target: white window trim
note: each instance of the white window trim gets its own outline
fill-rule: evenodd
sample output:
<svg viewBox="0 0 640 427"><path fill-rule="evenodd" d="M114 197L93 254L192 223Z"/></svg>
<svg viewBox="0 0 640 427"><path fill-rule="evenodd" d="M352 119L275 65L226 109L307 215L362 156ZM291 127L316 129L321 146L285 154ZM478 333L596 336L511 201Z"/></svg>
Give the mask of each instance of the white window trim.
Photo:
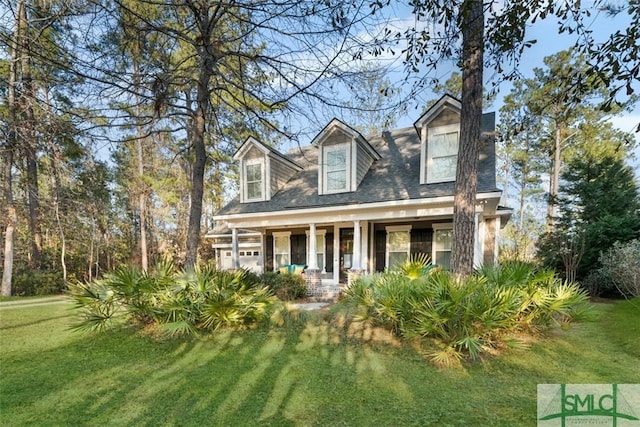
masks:
<svg viewBox="0 0 640 427"><path fill-rule="evenodd" d="M321 165L320 165L322 188L322 194L334 194L347 192L351 191L352 171L352 167L351 163L352 157L352 151L350 147L351 143L343 143L341 144L331 145L322 147L322 155L320 159ZM326 156L327 152L331 152L334 151L344 151L346 156L345 163L345 188L343 189L329 190L327 176L328 171L326 165Z"/></svg>
<svg viewBox="0 0 640 427"><path fill-rule="evenodd" d="M316 251L317 249L318 243L322 238L324 251L322 252L316 252L316 257L318 253L322 253L323 257L324 265L322 269L322 273L326 271L326 266L327 262L326 255L326 230L324 229L318 230L317 228L316 233ZM305 231L307 237L306 241L307 251L307 263L309 266L310 262L311 251L310 248L310 238L309 240L310 230Z"/></svg>
<svg viewBox="0 0 640 427"><path fill-rule="evenodd" d="M407 256L410 256L411 244L411 231L412 225L399 225L395 226L385 226L386 233L385 256L385 268L388 269L390 268L389 261L390 250L389 237L390 232L402 232L404 231L408 232L409 238L407 248Z"/></svg>
<svg viewBox="0 0 640 427"><path fill-rule="evenodd" d="M276 261L276 254L277 256L276 247L276 237L287 237L288 249L288 253L289 261L291 261L291 242L290 240L291 232L289 231L285 232L274 232L272 233L273 239L273 265L274 271L278 271L279 266L278 268Z"/></svg>
<svg viewBox="0 0 640 427"><path fill-rule="evenodd" d="M266 167L267 165L264 157L257 158L247 159L242 162L241 178L242 184L242 198L241 202L250 202L263 201L268 200L267 193L267 174ZM249 198L248 189L248 185L246 169L249 166L259 164L261 165L261 197L257 198Z"/></svg>
<svg viewBox="0 0 640 427"><path fill-rule="evenodd" d="M434 232L433 234L432 243L432 263L436 264L436 254L437 250L436 239L436 234L438 231L445 230L453 230L453 223L436 223L431 225Z"/></svg>
<svg viewBox="0 0 640 427"><path fill-rule="evenodd" d="M448 177L437 180L433 179L431 175L433 160L431 155L430 142L433 136L447 133L458 132L458 146L459 148L460 132L460 125L458 122L453 124L434 127L429 127L427 132L428 136L424 142L421 152L422 157L421 162L423 169L421 175L425 179L420 181L423 183L434 183L455 181L455 172L452 177Z"/></svg>

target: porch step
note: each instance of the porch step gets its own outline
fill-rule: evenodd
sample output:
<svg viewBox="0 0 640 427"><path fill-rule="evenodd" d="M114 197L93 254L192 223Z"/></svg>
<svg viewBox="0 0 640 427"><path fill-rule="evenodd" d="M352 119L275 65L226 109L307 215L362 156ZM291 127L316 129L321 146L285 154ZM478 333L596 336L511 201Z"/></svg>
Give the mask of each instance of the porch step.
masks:
<svg viewBox="0 0 640 427"><path fill-rule="evenodd" d="M340 294L343 289L343 286L334 284L326 285L325 284L315 287L310 287L307 292L307 297L312 300L317 301L335 301L339 298Z"/></svg>

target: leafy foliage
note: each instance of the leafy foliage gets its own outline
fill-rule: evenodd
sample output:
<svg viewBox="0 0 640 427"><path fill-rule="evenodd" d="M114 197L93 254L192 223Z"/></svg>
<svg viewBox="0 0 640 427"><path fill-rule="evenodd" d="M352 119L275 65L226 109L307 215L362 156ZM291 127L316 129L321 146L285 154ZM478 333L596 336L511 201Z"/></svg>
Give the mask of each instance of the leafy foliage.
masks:
<svg viewBox="0 0 640 427"><path fill-rule="evenodd" d="M280 299L287 301L304 297L307 292L307 288L305 280L301 275L291 274L280 274L272 272L267 272L260 276L260 281L274 294Z"/></svg>
<svg viewBox="0 0 640 427"><path fill-rule="evenodd" d="M577 157L567 164L567 170L562 174L566 184L562 188L564 196L560 204L562 217L557 230L543 237L540 247L540 254L547 265L560 268L562 253L557 250L559 241L567 241L570 235L581 235L584 242L584 253L577 268L578 279L586 277L589 272L598 269L600 253L612 247L615 242L626 242L640 237L640 193L632 169L625 164L623 157L625 150L620 149L619 145L606 141L584 150Z"/></svg>
<svg viewBox="0 0 640 427"><path fill-rule="evenodd" d="M145 273L132 266L122 267L102 279L83 284L78 282L70 288L70 292L84 318L76 329L100 330L109 327L113 320L119 317L132 321L159 325L162 330L169 335L191 335L204 331L214 331L222 327L245 328L269 318L275 299L270 290L262 285L254 274L244 270L234 272L220 271L209 265L177 271L170 262L160 262L151 273Z"/></svg>
<svg viewBox="0 0 640 427"><path fill-rule="evenodd" d="M521 262L513 262L500 265L483 267L473 275L465 277L458 276L442 270L427 268L429 264L424 264L423 274L418 277L411 277L402 272L403 266L397 271L363 277L355 281L345 292L344 304L355 307L355 318L387 329L402 337L429 339L437 349L428 355L434 363L444 366L457 365L466 355L475 358L483 353L508 344L517 332L532 331L586 318L587 294L576 285L564 283L550 270L536 271L533 265ZM406 262L404 268L411 271L408 267L416 260Z"/></svg>
<svg viewBox="0 0 640 427"><path fill-rule="evenodd" d="M640 239L636 239L626 243L617 242L605 253L600 258L603 272L610 278L612 282L621 294L628 298L640 298Z"/></svg>

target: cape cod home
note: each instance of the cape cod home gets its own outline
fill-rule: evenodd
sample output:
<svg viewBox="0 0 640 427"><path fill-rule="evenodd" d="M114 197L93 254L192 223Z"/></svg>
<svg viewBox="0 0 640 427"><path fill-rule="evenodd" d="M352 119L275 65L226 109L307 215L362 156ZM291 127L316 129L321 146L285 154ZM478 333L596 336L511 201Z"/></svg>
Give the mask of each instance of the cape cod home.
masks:
<svg viewBox="0 0 640 427"><path fill-rule="evenodd" d="M308 145L283 154L253 138L248 138L233 157L239 164L240 177L239 196L215 214L216 227L206 236L212 238L219 268L249 267L257 272L274 271L294 265L304 266L304 275L309 285L346 283L350 275L384 270L416 253L427 253L438 266L449 268L451 253L453 204L460 123L461 102L446 94L423 114L412 127L385 132L378 136L365 137L345 123L334 118ZM499 206L501 191L496 186L494 130L495 113L487 113L482 118L482 137L479 157L474 257L476 264L496 261L499 232L510 217L511 210Z"/></svg>

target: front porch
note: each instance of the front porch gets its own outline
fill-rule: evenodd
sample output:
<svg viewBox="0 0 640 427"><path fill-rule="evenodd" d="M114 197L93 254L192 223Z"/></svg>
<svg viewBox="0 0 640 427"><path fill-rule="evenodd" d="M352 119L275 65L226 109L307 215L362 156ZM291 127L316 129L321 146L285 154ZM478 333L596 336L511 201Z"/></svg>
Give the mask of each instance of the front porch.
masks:
<svg viewBox="0 0 640 427"><path fill-rule="evenodd" d="M359 219L329 223L291 224L287 226L277 226L246 229L232 228L227 233L219 234L214 244L220 268L232 268L247 267L243 261L249 251L241 250L250 244L255 250L251 251L252 259L258 259L251 267L258 273L270 271L278 272L282 267L290 265L304 266L304 276L311 297L331 299L337 297L352 277L369 273L384 271L404 261L411 255L422 253L429 255L435 264L448 269L451 255L452 217L447 214L436 217L424 218L414 218L410 221L389 219L363 220ZM497 255L497 231L501 225L499 216L483 216L480 210L476 215L476 230L474 251L476 265L494 261Z"/></svg>

